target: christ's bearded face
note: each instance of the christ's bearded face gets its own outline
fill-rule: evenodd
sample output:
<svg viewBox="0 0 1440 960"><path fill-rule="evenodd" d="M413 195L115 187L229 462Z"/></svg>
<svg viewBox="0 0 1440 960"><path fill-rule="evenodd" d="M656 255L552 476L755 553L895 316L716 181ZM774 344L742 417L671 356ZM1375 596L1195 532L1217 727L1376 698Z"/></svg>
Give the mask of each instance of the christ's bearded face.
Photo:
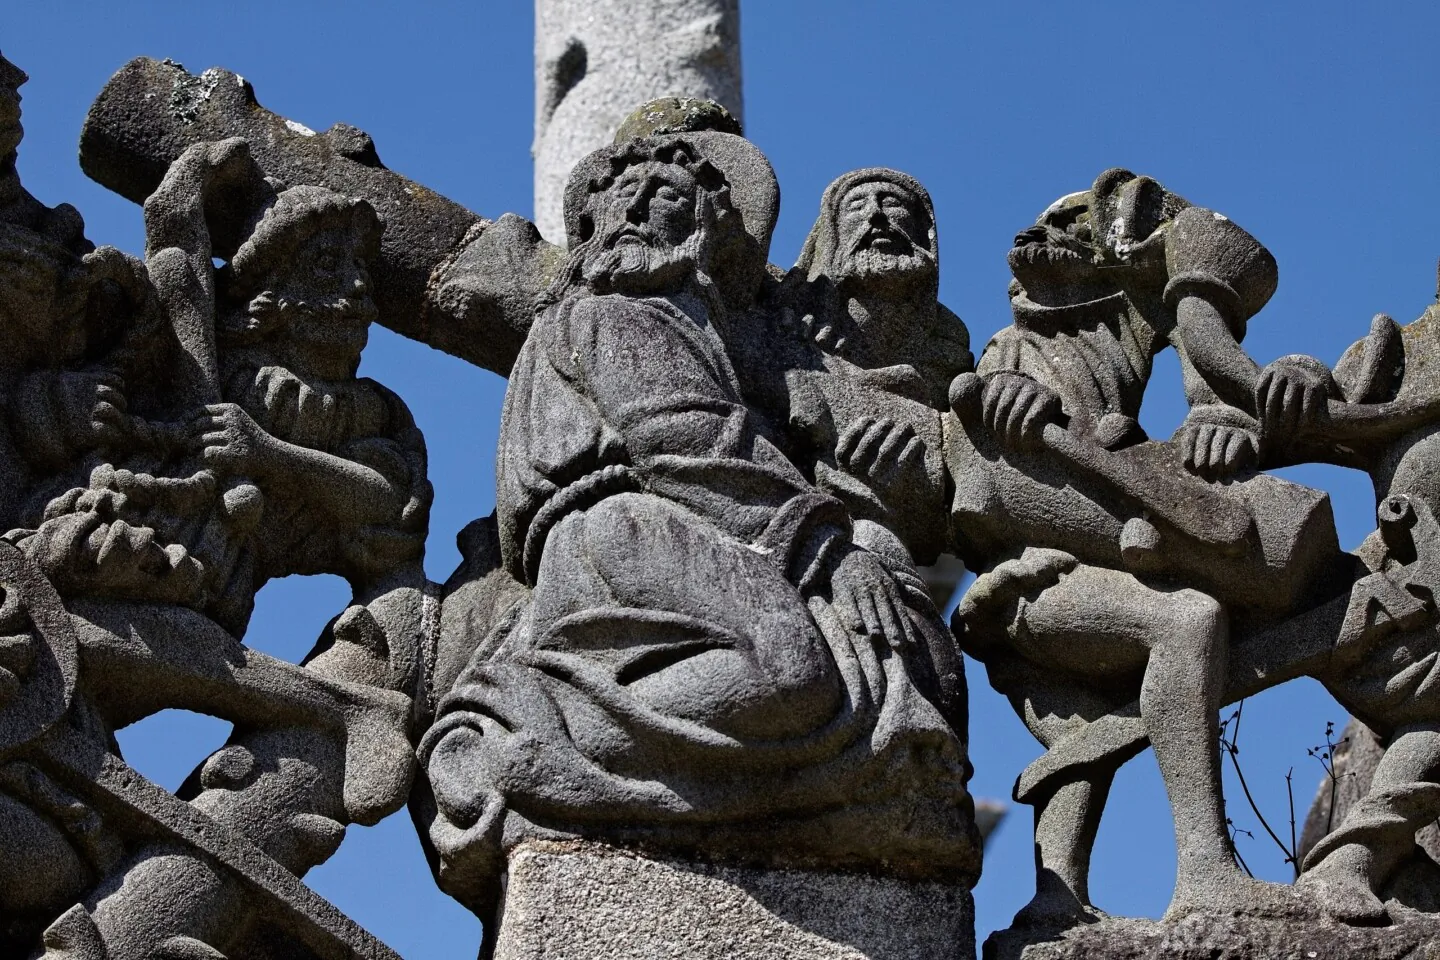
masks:
<svg viewBox="0 0 1440 960"><path fill-rule="evenodd" d="M599 292L612 292L630 296L658 295L678 291L695 269L699 227L696 215L697 184L693 176L681 166L650 160L624 169L606 191L591 200L597 231L584 273L586 281Z"/></svg>
<svg viewBox="0 0 1440 960"><path fill-rule="evenodd" d="M901 185L884 180L868 180L852 186L840 199L837 214L838 245L832 272L836 279L868 281L889 279L912 278L918 273L936 270L936 256L931 245L929 215L921 201Z"/></svg>

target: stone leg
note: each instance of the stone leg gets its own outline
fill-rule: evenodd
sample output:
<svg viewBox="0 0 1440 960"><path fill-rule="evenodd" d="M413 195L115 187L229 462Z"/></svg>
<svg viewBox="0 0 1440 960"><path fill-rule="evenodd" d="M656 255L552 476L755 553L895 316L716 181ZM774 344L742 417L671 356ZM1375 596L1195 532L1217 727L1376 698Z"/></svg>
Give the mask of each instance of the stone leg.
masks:
<svg viewBox="0 0 1440 960"><path fill-rule="evenodd" d="M496 960L648 960L682 957L691 960L967 960L974 958L974 921L971 894L965 885L813 871L732 867L700 862L654 859L588 842L551 843L531 841L510 851L508 884L493 955Z"/></svg>
<svg viewBox="0 0 1440 960"><path fill-rule="evenodd" d="M1115 772L1107 769L1088 779L1065 784L1035 808L1036 894L1015 918L1015 925L1042 924L1056 919L1073 920L1077 915L1094 913L1088 887L1088 874L1096 835Z"/></svg>
<svg viewBox="0 0 1440 960"><path fill-rule="evenodd" d="M1088 872L1099 823L1116 770L1131 754L1116 758L1113 766L1102 769L1092 763L1083 769L1083 779L1071 780L1042 795L1026 799L1034 804L1036 881L1035 896L1016 916L1015 927L1068 925L1083 916L1096 914L1091 904L1088 887ZM1007 696L1034 736L1048 749L1086 727L1094 719L1117 709L1116 698L1090 691L1079 679L1039 670L1036 665L1009 652L991 651L985 660L992 685Z"/></svg>
<svg viewBox="0 0 1440 960"><path fill-rule="evenodd" d="M1384 922L1389 916L1378 894L1397 869L1415 850L1415 833L1435 820L1440 810L1440 724L1416 724L1399 730L1378 763L1369 791L1353 805L1338 828L1315 845L1306 859L1299 885L1318 896L1329 913L1349 922Z"/></svg>
<svg viewBox="0 0 1440 960"><path fill-rule="evenodd" d="M1146 585L1127 573L1080 565L1019 609L1014 644L1028 659L1079 675L1116 680L1139 666L1142 671L1139 701L1142 715L1164 779L1174 815L1178 859L1177 886L1171 909L1176 915L1214 906L1219 902L1243 904L1249 895L1237 867L1225 826L1216 715L1223 693L1228 640L1228 620L1218 601L1194 590L1161 591Z"/></svg>

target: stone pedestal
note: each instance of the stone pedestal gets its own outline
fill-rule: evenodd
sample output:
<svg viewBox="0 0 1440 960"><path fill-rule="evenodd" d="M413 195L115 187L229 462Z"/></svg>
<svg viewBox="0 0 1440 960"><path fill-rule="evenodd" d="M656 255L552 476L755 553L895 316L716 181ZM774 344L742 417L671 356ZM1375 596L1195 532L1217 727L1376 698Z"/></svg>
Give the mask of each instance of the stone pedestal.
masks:
<svg viewBox="0 0 1440 960"><path fill-rule="evenodd" d="M1354 927L1318 916L1258 917L1230 914L1194 915L1174 922L1121 918L1111 918L1063 932L1005 931L990 935L985 944L984 960L1218 960L1361 960L1440 960L1440 922L1432 915L1399 910L1395 924L1381 927Z"/></svg>
<svg viewBox="0 0 1440 960"><path fill-rule="evenodd" d="M968 890L961 886L809 871L737 868L696 862L657 860L595 844L527 843L513 851L495 955L497 960L758 960L971 960L974 956L973 902Z"/></svg>

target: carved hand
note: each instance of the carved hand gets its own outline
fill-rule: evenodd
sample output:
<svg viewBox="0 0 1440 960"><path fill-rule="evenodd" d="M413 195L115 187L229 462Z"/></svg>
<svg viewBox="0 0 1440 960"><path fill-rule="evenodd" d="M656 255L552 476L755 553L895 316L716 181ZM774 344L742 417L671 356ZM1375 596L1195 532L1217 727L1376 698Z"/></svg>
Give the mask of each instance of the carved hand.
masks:
<svg viewBox="0 0 1440 960"><path fill-rule="evenodd" d="M205 412L192 421L192 430L206 463L224 472L253 474L263 469L266 461L272 459L277 445L275 439L261 428L243 408L232 402L206 405Z"/></svg>
<svg viewBox="0 0 1440 960"><path fill-rule="evenodd" d="M1060 397L1048 387L1024 375L1008 372L997 372L986 377L982 401L982 418L986 428L1007 445L1023 448L1036 447L1040 442L1043 430L1047 424L1059 422L1063 416Z"/></svg>
<svg viewBox="0 0 1440 960"><path fill-rule="evenodd" d="M267 190L262 170L252 157L249 142L243 138L234 137L216 142L197 144L187 149L204 155L195 158L207 171L206 188L240 192L252 199Z"/></svg>
<svg viewBox="0 0 1440 960"><path fill-rule="evenodd" d="M1267 436L1290 436L1303 427L1314 424L1325 410L1329 384L1316 372L1295 364L1286 357L1268 364L1261 372L1255 388L1255 409Z"/></svg>
<svg viewBox="0 0 1440 960"><path fill-rule="evenodd" d="M888 492L900 487L919 470L923 482L925 446L911 425L898 423L890 418L863 417L848 426L839 439L835 452L837 464L847 473L867 483L884 501L889 502Z"/></svg>
<svg viewBox="0 0 1440 960"><path fill-rule="evenodd" d="M1255 464L1258 457L1258 440L1253 432L1242 427L1220 424L1199 423L1182 427L1179 440L1184 463L1187 469L1208 480L1221 480Z"/></svg>
<svg viewBox="0 0 1440 960"><path fill-rule="evenodd" d="M848 627L878 640L885 640L895 649L916 643L912 625L899 588L882 562L875 555L857 547L842 557L831 577L831 598L837 612Z"/></svg>
<svg viewBox="0 0 1440 960"><path fill-rule="evenodd" d="M99 371L58 373L54 386L54 397L59 417L67 435L79 449L89 449L108 446L123 441L129 429L123 381L117 374Z"/></svg>

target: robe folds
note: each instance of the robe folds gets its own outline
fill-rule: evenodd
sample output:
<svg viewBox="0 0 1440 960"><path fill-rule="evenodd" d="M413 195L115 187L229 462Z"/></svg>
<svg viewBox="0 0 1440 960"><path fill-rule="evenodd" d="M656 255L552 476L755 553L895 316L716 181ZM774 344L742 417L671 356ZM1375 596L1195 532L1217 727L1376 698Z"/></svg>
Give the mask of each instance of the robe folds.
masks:
<svg viewBox="0 0 1440 960"><path fill-rule="evenodd" d="M829 601L828 577L836 559L855 548L848 515L840 501L814 488L769 439L745 401L723 344L701 300L586 296L563 301L540 314L512 373L502 421L497 506L503 564L530 594L500 617L444 701L420 750L439 804L430 834L457 896L501 865L501 851L529 837L583 837L760 862L859 867L972 883L980 869L964 737L940 711L927 643L872 639L844 626ZM934 610L919 632L938 626Z"/></svg>

